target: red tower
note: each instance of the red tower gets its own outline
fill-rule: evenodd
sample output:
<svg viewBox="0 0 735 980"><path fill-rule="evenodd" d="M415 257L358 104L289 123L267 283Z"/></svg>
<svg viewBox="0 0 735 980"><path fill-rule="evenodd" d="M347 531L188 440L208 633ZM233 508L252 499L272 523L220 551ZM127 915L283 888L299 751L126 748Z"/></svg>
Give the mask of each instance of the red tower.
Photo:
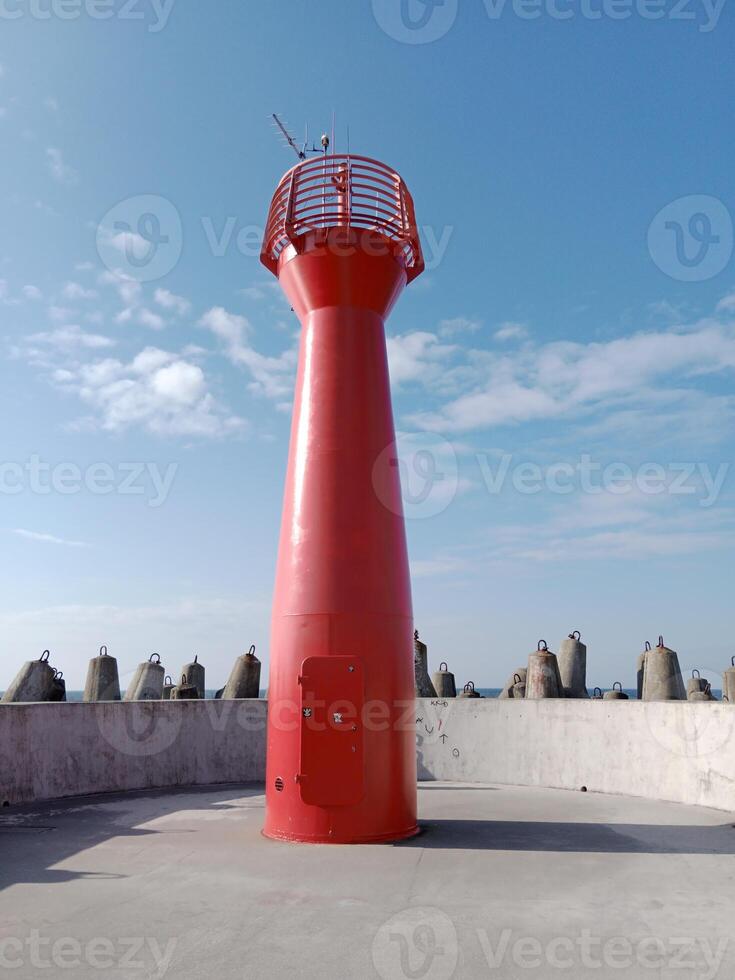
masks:
<svg viewBox="0 0 735 980"><path fill-rule="evenodd" d="M406 284L422 273L424 266L411 196L399 175L382 163L359 156L329 155L299 163L280 182L270 207L261 260L277 276L302 325L301 341L272 619L269 694L265 835L293 841L351 843L399 839L416 833L416 774L411 593L383 323Z"/></svg>

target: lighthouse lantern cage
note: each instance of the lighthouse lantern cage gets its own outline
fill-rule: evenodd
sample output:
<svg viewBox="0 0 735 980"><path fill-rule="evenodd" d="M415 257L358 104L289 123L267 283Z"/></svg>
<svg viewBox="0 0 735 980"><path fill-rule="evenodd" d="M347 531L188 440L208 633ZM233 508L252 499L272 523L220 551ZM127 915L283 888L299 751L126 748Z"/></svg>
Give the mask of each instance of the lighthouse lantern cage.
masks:
<svg viewBox="0 0 735 980"><path fill-rule="evenodd" d="M425 267L416 221L413 199L400 175L384 164L371 158L346 154L325 156L300 162L284 175L274 194L269 212L260 260L272 273L277 274L279 256L290 245L297 246L299 239L309 233L341 227L357 229L377 233L390 241L405 265L408 283L417 277Z"/></svg>

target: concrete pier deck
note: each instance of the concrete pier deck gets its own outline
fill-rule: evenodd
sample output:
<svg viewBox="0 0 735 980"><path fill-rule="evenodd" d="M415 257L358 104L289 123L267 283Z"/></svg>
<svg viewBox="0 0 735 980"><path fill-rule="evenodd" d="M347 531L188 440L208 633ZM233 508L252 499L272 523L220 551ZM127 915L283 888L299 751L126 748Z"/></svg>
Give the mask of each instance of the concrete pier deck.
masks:
<svg viewBox="0 0 735 980"><path fill-rule="evenodd" d="M420 814L424 831L417 839L397 845L345 847L280 844L262 838L263 790L259 785L93 798L0 810L0 975L18 978L175 978L179 980L254 978L445 980L456 978L644 977L711 980L735 975L735 820L726 812L645 800L557 790L433 782L420 784Z"/></svg>

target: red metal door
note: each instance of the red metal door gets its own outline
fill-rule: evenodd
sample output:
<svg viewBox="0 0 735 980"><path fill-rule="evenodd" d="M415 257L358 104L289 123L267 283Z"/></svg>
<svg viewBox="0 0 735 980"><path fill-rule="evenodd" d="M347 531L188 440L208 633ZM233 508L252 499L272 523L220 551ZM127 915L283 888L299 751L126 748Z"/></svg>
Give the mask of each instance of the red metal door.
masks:
<svg viewBox="0 0 735 980"><path fill-rule="evenodd" d="M303 660L300 680L302 696L301 705L301 746L299 782L302 801L307 804L318 806L353 805L361 801L365 792L362 712L364 701L364 679L362 663L359 659L341 656L318 656Z"/></svg>

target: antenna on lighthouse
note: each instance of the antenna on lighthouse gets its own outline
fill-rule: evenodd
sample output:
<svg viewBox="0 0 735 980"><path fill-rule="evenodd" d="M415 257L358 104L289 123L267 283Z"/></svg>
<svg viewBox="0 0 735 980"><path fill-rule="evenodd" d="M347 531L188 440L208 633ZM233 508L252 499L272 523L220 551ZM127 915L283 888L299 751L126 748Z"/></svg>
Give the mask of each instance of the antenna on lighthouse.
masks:
<svg viewBox="0 0 735 980"><path fill-rule="evenodd" d="M321 137L321 148L316 147L315 145L309 146L308 124L306 125L304 142L301 149L285 125L276 113L272 113L272 119L284 140L286 145L294 150L299 160L306 160L309 153L319 153L323 151L325 155L329 152L330 141L329 137L325 134Z"/></svg>
<svg viewBox="0 0 735 980"><path fill-rule="evenodd" d="M300 149L282 121L276 113L272 113L272 118L280 131L288 146L292 148L300 160L307 159L308 131L307 132L307 139L302 149Z"/></svg>

